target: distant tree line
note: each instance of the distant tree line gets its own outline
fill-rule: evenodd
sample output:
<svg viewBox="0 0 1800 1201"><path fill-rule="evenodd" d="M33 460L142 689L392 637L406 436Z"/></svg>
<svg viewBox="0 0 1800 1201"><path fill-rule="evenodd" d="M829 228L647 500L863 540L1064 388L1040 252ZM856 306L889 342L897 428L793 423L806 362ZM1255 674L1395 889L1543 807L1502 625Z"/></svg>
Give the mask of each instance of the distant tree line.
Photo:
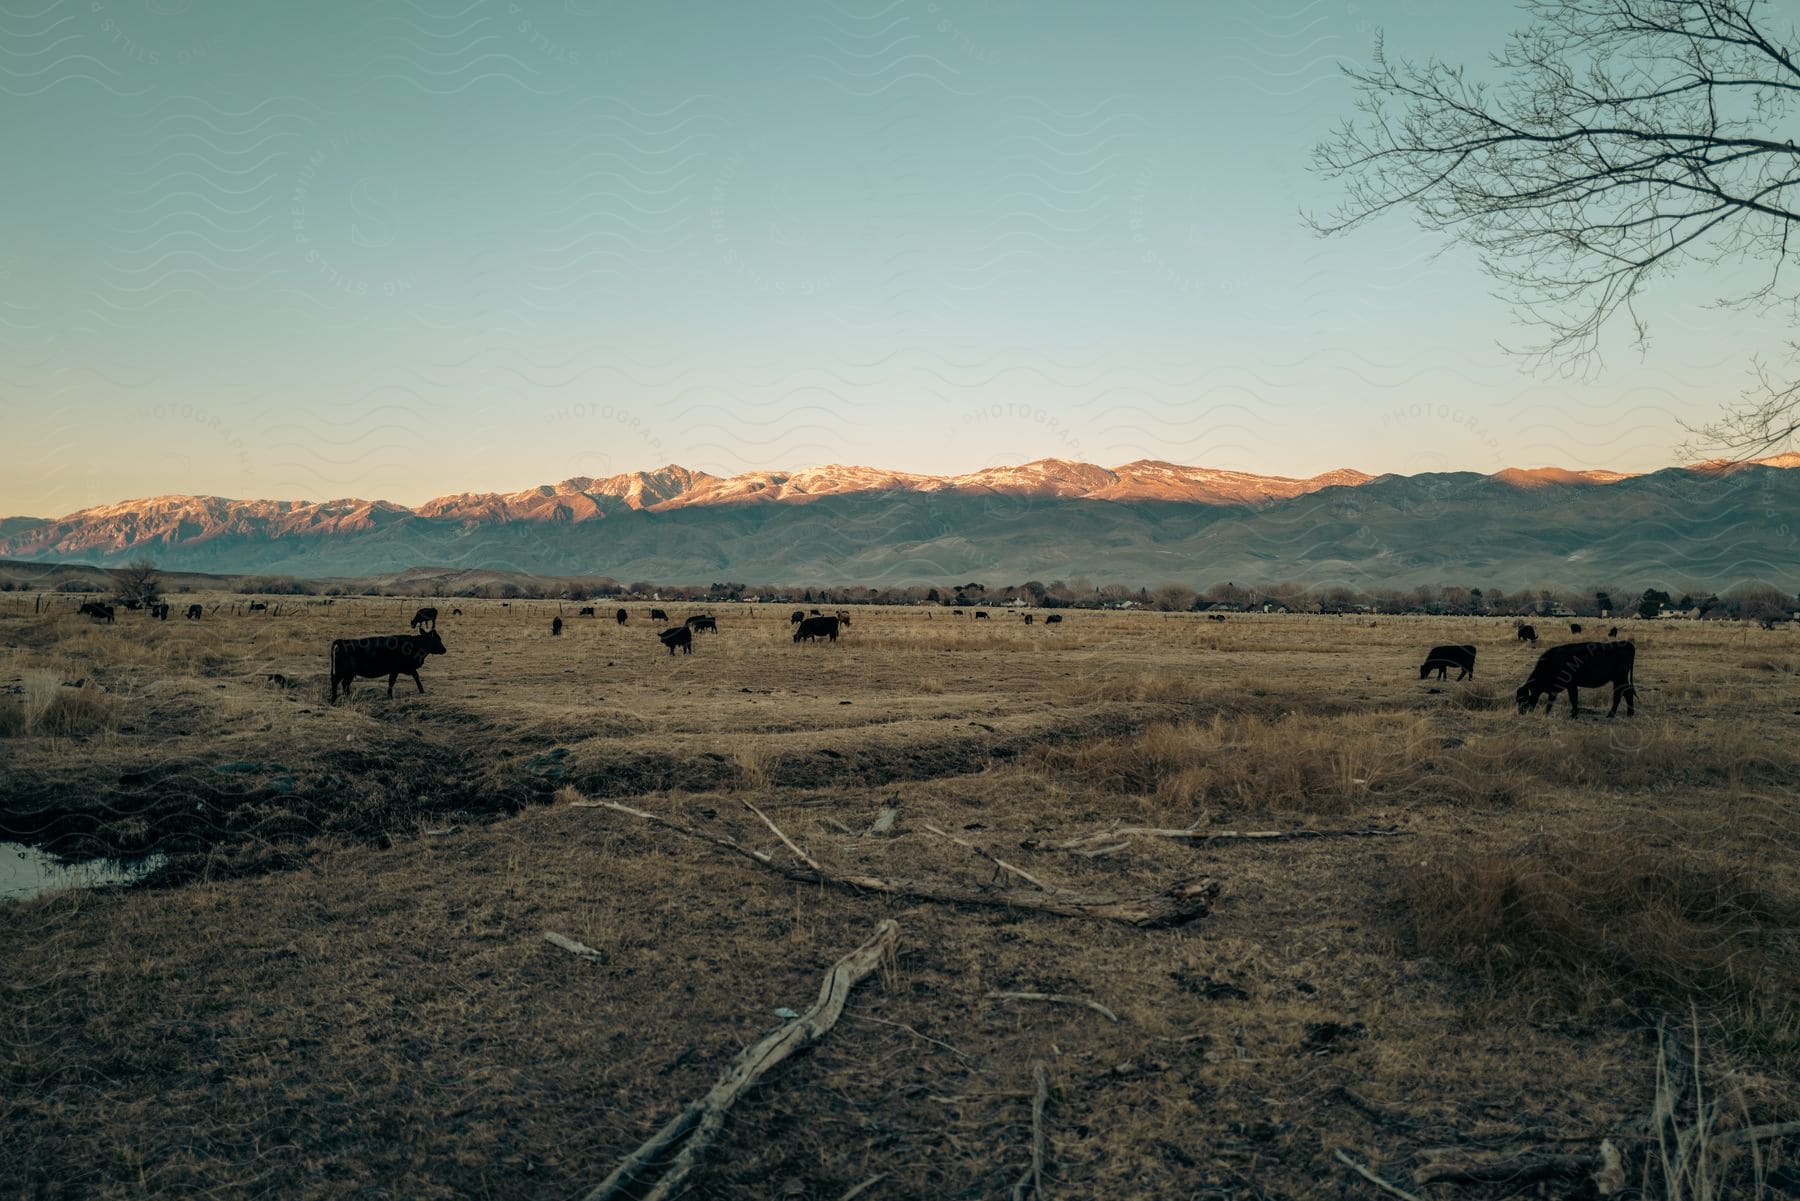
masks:
<svg viewBox="0 0 1800 1201"><path fill-rule="evenodd" d="M1127 608L1165 612L1258 611L1341 614L1414 614L1465 616L1657 618L1667 612L1696 617L1722 617L1771 623L1788 620L1800 607L1800 597L1767 584L1746 585L1723 593L1614 586L1552 587L1508 591L1496 586L1433 585L1399 588L1285 582L1239 585L1230 580L1200 590L1174 582L1149 587L1097 582L1083 576L1000 585L980 582L875 586L803 586L716 581L705 584L667 584L641 580L623 583L609 576L523 577L448 586L430 581L398 581L377 586L354 581L311 581L288 575L239 577L231 586L244 595L305 595L586 601L603 600L715 604L758 601L802 605L932 605L961 608L1003 606L1082 609ZM119 599L153 600L160 590L161 574L146 560L112 571L112 590ZM49 587L64 592L100 592L99 586L74 576L50 581ZM29 587L17 581L0 581L0 592Z"/></svg>

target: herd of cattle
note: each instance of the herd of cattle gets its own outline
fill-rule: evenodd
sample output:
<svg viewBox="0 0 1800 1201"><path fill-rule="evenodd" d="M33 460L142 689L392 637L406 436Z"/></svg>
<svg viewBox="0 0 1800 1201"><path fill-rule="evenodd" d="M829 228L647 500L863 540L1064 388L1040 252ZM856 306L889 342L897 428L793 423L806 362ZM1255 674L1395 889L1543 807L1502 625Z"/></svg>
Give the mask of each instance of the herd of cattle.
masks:
<svg viewBox="0 0 1800 1201"><path fill-rule="evenodd" d="M1579 714L1579 689L1612 685L1612 717L1623 700L1629 717L1635 713L1635 643L1617 640L1618 626L1608 630L1609 641L1574 642L1553 647L1541 653L1526 681L1514 692L1519 713L1529 712L1543 698L1545 713L1552 711L1559 693L1568 693L1571 718ZM425 692L418 672L429 656L447 653L437 629L439 611L430 606L418 609L410 622L411 634L333 640L330 649L330 699L335 704L340 688L347 697L354 679L387 677L389 698L400 675L410 675L420 693ZM1433 646L1419 668L1419 679L1447 680L1449 669L1456 668L1458 681L1474 677L1478 647L1464 644ZM837 641L840 631L852 625L850 613L841 609L832 614L796 609L789 616L794 642ZM696 614L656 635L669 654L692 654L696 632L718 633L717 619L709 614ZM81 604L78 613L109 624L117 620L114 605L91 601ZM155 620L167 621L171 606L161 602L140 606ZM1516 638L1534 646L1539 638L1533 625L1520 624ZM185 617L195 621L203 617L203 607L197 603L187 606ZM560 615L552 620L551 635L560 637L565 623ZM620 626L629 623L630 613L622 607L613 615ZM663 609L651 609L650 620L669 621ZM1045 624L1063 622L1062 614L1045 615ZM578 616L595 617L595 608L584 605ZM988 611L976 608L973 618L988 618ZM1581 634L1582 625L1571 622L1570 633ZM264 603L252 602L251 609L267 609ZM1026 613L1024 622L1031 625L1034 616Z"/></svg>

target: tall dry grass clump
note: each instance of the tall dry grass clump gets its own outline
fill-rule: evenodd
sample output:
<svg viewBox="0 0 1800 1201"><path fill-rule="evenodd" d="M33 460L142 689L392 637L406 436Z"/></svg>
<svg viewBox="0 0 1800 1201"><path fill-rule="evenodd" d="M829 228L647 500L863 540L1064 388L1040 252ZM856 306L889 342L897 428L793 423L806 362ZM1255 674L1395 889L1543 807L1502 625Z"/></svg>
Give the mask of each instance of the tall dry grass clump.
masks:
<svg viewBox="0 0 1800 1201"><path fill-rule="evenodd" d="M27 672L21 690L14 702L0 707L0 736L87 737L116 731L123 711L121 699L87 682L79 687L69 686L55 673Z"/></svg>
<svg viewBox="0 0 1800 1201"><path fill-rule="evenodd" d="M1238 809L1324 813L1348 811L1376 795L1395 795L1415 786L1436 739L1425 722L1385 715L1327 718L1295 715L1276 718L1220 715L1204 722L1158 723L1137 735L1036 750L1035 757L1042 770L1071 775L1098 787L1149 797L1171 808L1191 810L1215 804Z"/></svg>
<svg viewBox="0 0 1800 1201"><path fill-rule="evenodd" d="M1791 1041L1790 1051L1800 1051L1800 965L1780 944L1800 921L1800 897L1769 892L1764 876L1741 856L1691 849L1642 838L1593 836L1511 851L1461 849L1441 853L1403 875L1410 935L1419 950L1476 970L1495 988L1521 986L1589 1008L1615 1000L1685 1009L1692 999L1737 1012L1745 1025Z"/></svg>

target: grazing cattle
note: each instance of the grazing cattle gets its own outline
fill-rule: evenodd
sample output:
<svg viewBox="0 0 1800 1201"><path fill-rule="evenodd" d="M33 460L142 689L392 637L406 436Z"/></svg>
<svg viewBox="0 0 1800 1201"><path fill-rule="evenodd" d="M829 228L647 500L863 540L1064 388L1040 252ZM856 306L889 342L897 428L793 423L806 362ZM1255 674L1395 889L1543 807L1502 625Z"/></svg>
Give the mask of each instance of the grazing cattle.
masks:
<svg viewBox="0 0 1800 1201"><path fill-rule="evenodd" d="M558 616L553 619L551 627L552 636L560 636L563 628L563 622L562 617Z"/></svg>
<svg viewBox="0 0 1800 1201"><path fill-rule="evenodd" d="M1034 619L1032 614L1025 614L1023 617L1024 624L1029 625L1033 624Z"/></svg>
<svg viewBox="0 0 1800 1201"><path fill-rule="evenodd" d="M669 649L669 653L672 657L678 647L686 654L692 654L692 630L684 625L662 631L658 636L660 641Z"/></svg>
<svg viewBox="0 0 1800 1201"><path fill-rule="evenodd" d="M1520 714L1530 711L1540 697L1546 696L1545 713L1553 711L1557 694L1565 689L1569 697L1571 718L1578 715L1578 688L1612 684L1613 700L1608 716L1615 715L1621 698L1626 702L1628 717L1634 714L1634 677L1635 645L1629 641L1571 643L1550 648L1541 654L1526 682L1517 689L1515 696Z"/></svg>
<svg viewBox="0 0 1800 1201"><path fill-rule="evenodd" d="M1569 628L1571 633L1578 634L1582 632L1582 626L1577 623L1571 623Z"/></svg>
<svg viewBox="0 0 1800 1201"><path fill-rule="evenodd" d="M79 608L78 613L110 624L116 621L114 608L110 605L97 602L85 602Z"/></svg>
<svg viewBox="0 0 1800 1201"><path fill-rule="evenodd" d="M394 684L401 673L411 675L421 695L424 691L418 671L429 655L446 653L445 646L436 630L418 634L381 636L333 640L330 650L331 684L330 701L335 704L340 685L348 698L354 678L376 678L384 674L388 676L388 697L392 697Z"/></svg>
<svg viewBox="0 0 1800 1201"><path fill-rule="evenodd" d="M579 608L578 612L578 616L589 617L593 617L597 615L593 606L584 606Z"/></svg>
<svg viewBox="0 0 1800 1201"><path fill-rule="evenodd" d="M248 611L265 611L269 608L266 602L250 601L247 607Z"/></svg>
<svg viewBox="0 0 1800 1201"><path fill-rule="evenodd" d="M1227 620L1224 614L1218 614L1208 614L1208 620L1216 622L1223 622Z"/></svg>
<svg viewBox="0 0 1800 1201"><path fill-rule="evenodd" d="M959 608L957 609L953 609L953 615L963 615L963 610Z"/></svg>
<svg viewBox="0 0 1800 1201"><path fill-rule="evenodd" d="M821 610L817 608L810 609L810 614L813 616L821 616Z"/></svg>
<svg viewBox="0 0 1800 1201"><path fill-rule="evenodd" d="M694 615L687 618L684 624L688 629L696 631L708 629L717 634L718 630L716 619L710 615Z"/></svg>
<svg viewBox="0 0 1800 1201"><path fill-rule="evenodd" d="M793 642L810 641L823 637L835 642L838 636L840 621L834 616L817 616L808 618L800 623L793 636Z"/></svg>
<svg viewBox="0 0 1800 1201"><path fill-rule="evenodd" d="M434 607L424 607L417 610L409 624L416 631L427 626L431 629L435 630L439 611Z"/></svg>
<svg viewBox="0 0 1800 1201"><path fill-rule="evenodd" d="M1447 679L1447 669L1454 666L1460 670L1457 679L1473 678L1477 649L1474 645L1444 645L1432 648L1423 664L1419 668L1419 678L1424 681L1434 669L1439 680Z"/></svg>
<svg viewBox="0 0 1800 1201"><path fill-rule="evenodd" d="M665 621L669 620L665 611L658 609L652 609L649 615L650 619Z"/></svg>
<svg viewBox="0 0 1800 1201"><path fill-rule="evenodd" d="M457 616L461 616L464 612L459 608L452 608L452 615ZM324 603L329 604L334 603L328 600Z"/></svg>
<svg viewBox="0 0 1800 1201"><path fill-rule="evenodd" d="M989 619L989 613L984 610L977 610L974 614L975 619Z"/></svg>
<svg viewBox="0 0 1800 1201"><path fill-rule="evenodd" d="M155 603L147 606L151 617L157 620L166 621L170 610L170 605L166 603Z"/></svg>
<svg viewBox="0 0 1800 1201"><path fill-rule="evenodd" d="M618 608L615 613L615 620L617 624L622 625L627 624L629 615L627 610L623 608Z"/></svg>
<svg viewBox="0 0 1800 1201"><path fill-rule="evenodd" d="M189 605L186 614L186 618L192 620L198 620L202 618L203 612L203 608L201 604L195 603Z"/></svg>
<svg viewBox="0 0 1800 1201"><path fill-rule="evenodd" d="M1521 625L1517 630L1517 636L1519 640L1534 644L1537 642L1537 634L1534 627L1530 625Z"/></svg>
<svg viewBox="0 0 1800 1201"><path fill-rule="evenodd" d="M803 621L807 614L802 610L794 610L790 615L790 624L797 624Z"/></svg>
<svg viewBox="0 0 1800 1201"><path fill-rule="evenodd" d="M1614 626L1609 629L1608 634L1608 639L1617 639L1619 631L1618 632L1618 627Z"/></svg>
<svg viewBox="0 0 1800 1201"><path fill-rule="evenodd" d="M1063 616L1059 614L1053 614L1048 616L1044 619L1046 624L1059 624L1063 622Z"/></svg>

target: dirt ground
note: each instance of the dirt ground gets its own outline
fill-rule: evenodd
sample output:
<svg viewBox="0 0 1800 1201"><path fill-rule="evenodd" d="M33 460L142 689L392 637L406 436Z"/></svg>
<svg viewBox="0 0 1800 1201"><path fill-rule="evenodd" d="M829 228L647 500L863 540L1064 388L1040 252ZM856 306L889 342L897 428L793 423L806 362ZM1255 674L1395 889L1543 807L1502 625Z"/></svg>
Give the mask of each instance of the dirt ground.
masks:
<svg viewBox="0 0 1800 1201"><path fill-rule="evenodd" d="M360 681L348 704L326 703L326 652L332 637L404 631L415 601L275 599L253 614L235 596L181 596L168 623L125 612L109 627L12 593L0 600L0 836L76 856L164 851L168 861L145 885L0 904L0 1197L577 1198L717 1078L739 1052L814 1003L827 970L889 918L900 928L894 961L859 985L817 1049L781 1065L733 1108L686 1195L701 1198L1282 1198L1383 1196L1353 1164L1418 1197L1800 1195L1800 964L1799 633L1719 623L1621 623L1637 645L1638 714L1607 719L1608 697L1585 692L1582 717L1516 713L1511 695L1536 658L1506 620L1071 612L1060 626L921 609L861 608L836 644L793 644L786 607L722 606L690 656L665 654L644 606L550 631L554 602L437 601L447 650L412 682ZM1218 883L1209 911L1164 929L1034 907L1075 894L1136 899L1203 877ZM1418 679L1425 650L1443 642L1481 647L1473 681ZM893 893L820 882L750 805L829 874L904 883ZM1036 1066L1047 1078L1041 1185L1028 1182ZM1241 841L1224 832L1306 830L1380 835ZM1197 831L1211 840L1123 832L1056 847L1118 826ZM615 801L688 827L688 833L592 802ZM586 944L589 957L552 946L546 931ZM1427 1179L1455 1160L1463 1180Z"/></svg>

